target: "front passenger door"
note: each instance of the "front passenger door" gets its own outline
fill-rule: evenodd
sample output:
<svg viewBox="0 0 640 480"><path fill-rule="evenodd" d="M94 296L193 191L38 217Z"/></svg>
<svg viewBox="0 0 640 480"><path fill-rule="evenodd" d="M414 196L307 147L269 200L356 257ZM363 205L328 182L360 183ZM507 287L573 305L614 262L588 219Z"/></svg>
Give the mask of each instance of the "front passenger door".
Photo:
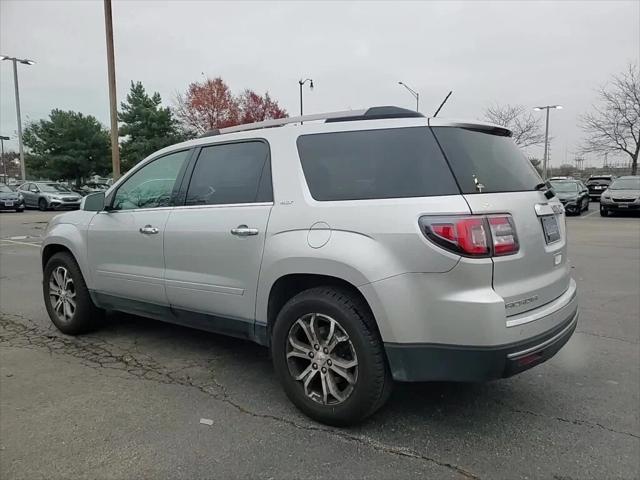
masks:
<svg viewBox="0 0 640 480"><path fill-rule="evenodd" d="M96 293L166 306L167 302L164 287L164 258L163 249L165 224L173 205L173 193L177 180L181 178L190 150L183 150L154 159L128 177L107 200L107 209L95 215L91 221L88 233L88 257Z"/></svg>

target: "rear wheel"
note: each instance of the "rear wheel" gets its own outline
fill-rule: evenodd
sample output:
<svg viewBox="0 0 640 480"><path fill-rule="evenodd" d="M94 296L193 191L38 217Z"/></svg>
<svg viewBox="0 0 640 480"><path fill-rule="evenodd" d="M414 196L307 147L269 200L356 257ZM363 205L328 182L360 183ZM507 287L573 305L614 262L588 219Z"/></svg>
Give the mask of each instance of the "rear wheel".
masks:
<svg viewBox="0 0 640 480"><path fill-rule="evenodd" d="M360 298L345 289L329 287L319 287L302 292L288 301L278 315L273 329L271 348L275 371L289 398L300 410L310 417L323 423L341 426L356 423L371 415L385 403L391 391L392 381L381 340L373 318L368 308Z"/></svg>
<svg viewBox="0 0 640 480"><path fill-rule="evenodd" d="M58 329L66 334L75 335L93 330L100 322L103 312L94 305L80 270L73 256L66 252L60 252L52 256L45 266L43 284L43 292L45 304L51 320Z"/></svg>
<svg viewBox="0 0 640 480"><path fill-rule="evenodd" d="M45 211L48 209L48 205L46 200L43 198L41 198L38 203L38 207L40 211Z"/></svg>

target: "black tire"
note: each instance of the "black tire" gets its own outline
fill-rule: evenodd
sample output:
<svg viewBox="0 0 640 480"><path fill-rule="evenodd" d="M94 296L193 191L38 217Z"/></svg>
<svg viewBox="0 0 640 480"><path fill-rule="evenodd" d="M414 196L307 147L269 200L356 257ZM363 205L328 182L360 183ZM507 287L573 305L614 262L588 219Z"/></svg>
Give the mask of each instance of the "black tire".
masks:
<svg viewBox="0 0 640 480"><path fill-rule="evenodd" d="M580 206L577 206L575 213L576 216L581 216L583 210L582 205L578 205Z"/></svg>
<svg viewBox="0 0 640 480"><path fill-rule="evenodd" d="M104 312L94 305L79 267L73 256L66 252L60 252L53 255L48 261L44 269L43 288L43 293L45 305L52 323L62 332L69 335L76 335L94 330L100 325ZM74 294L75 308L69 319L64 319L57 313L53 304L51 287L53 272L59 267L63 267L71 277Z"/></svg>
<svg viewBox="0 0 640 480"><path fill-rule="evenodd" d="M40 211L44 211L48 210L48 206L47 201L43 198L41 198L38 202L38 207Z"/></svg>
<svg viewBox="0 0 640 480"><path fill-rule="evenodd" d="M607 217L609 215L609 211L601 206L600 207L600 215L603 217Z"/></svg>
<svg viewBox="0 0 640 480"><path fill-rule="evenodd" d="M346 289L333 287L317 287L302 292L289 300L280 311L274 325L271 338L271 351L275 371L288 397L297 408L313 419L329 425L344 426L357 423L371 415L383 405L390 395L393 383L380 336L374 319L368 307L361 298ZM297 381L290 372L287 357L287 349L289 333L296 320L313 313L331 317L348 336L357 358L357 378L350 394L344 401L336 404L322 404L307 396L301 381Z"/></svg>
<svg viewBox="0 0 640 480"><path fill-rule="evenodd" d="M16 209L17 214L18 213L20 213L24 212L24 207Z"/></svg>
<svg viewBox="0 0 640 480"><path fill-rule="evenodd" d="M590 200L588 198L585 203L585 205L584 212L589 211L590 204Z"/></svg>

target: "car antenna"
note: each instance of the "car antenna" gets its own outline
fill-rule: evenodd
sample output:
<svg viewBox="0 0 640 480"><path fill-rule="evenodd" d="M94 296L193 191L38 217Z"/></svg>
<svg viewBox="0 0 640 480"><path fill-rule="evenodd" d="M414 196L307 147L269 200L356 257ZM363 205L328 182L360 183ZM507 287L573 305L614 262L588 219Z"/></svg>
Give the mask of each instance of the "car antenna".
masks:
<svg viewBox="0 0 640 480"><path fill-rule="evenodd" d="M450 91L444 99L436 111L433 116L435 118L447 101L451 95L452 93L452 91Z"/></svg>

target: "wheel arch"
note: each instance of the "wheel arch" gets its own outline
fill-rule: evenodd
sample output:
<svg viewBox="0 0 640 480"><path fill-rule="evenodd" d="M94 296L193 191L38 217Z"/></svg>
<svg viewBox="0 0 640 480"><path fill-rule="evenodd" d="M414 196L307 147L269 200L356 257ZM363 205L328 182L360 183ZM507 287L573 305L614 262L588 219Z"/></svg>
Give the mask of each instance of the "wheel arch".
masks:
<svg viewBox="0 0 640 480"><path fill-rule="evenodd" d="M50 258L57 253L62 252L67 252L72 256L78 265L83 276L85 282L90 289L92 284L89 274L89 270L86 261L86 250L83 238L80 232L74 225L68 224L57 224L47 233L41 249L41 266L43 271Z"/></svg>
<svg viewBox="0 0 640 480"><path fill-rule="evenodd" d="M349 292L361 300L368 310L375 322L375 316L371 307L367 299L359 289L352 283L342 278L326 274L312 273L290 273L281 276L274 281L270 288L266 305L266 312L261 318L266 321L266 328L267 342L270 342L272 329L278 314L287 301L299 293L314 287L325 286L335 287Z"/></svg>

